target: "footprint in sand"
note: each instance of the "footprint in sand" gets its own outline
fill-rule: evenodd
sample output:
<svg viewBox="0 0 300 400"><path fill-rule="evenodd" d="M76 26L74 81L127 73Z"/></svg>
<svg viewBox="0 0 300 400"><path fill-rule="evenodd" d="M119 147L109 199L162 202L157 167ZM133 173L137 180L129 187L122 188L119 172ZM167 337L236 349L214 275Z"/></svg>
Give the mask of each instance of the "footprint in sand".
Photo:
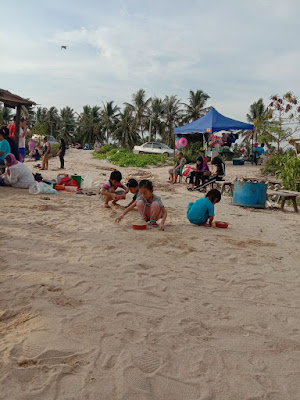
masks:
<svg viewBox="0 0 300 400"><path fill-rule="evenodd" d="M200 389L191 384L182 382L177 379L163 375L160 370L163 360L150 351L142 350L139 353L136 349L133 354L128 350L124 350L120 355L115 365L117 388L117 400L158 400L162 399L183 400L198 400L200 397Z"/></svg>

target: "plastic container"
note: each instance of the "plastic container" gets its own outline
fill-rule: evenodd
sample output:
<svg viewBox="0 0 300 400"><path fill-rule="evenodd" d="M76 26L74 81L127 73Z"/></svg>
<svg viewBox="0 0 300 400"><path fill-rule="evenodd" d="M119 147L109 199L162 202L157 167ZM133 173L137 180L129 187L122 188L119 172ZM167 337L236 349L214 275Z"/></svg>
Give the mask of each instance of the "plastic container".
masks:
<svg viewBox="0 0 300 400"><path fill-rule="evenodd" d="M244 182L236 181L234 183L233 204L235 205L248 207L255 208L265 208L266 199L267 195L267 185L263 183Z"/></svg>
<svg viewBox="0 0 300 400"><path fill-rule="evenodd" d="M127 199L126 198L126 196L124 195L116 195L115 198L116 201L123 200Z"/></svg>
<svg viewBox="0 0 300 400"><path fill-rule="evenodd" d="M234 158L233 158L232 162L233 160L233 165L244 165L244 159Z"/></svg>
<svg viewBox="0 0 300 400"><path fill-rule="evenodd" d="M55 185L54 188L56 190L65 190L65 186L63 185Z"/></svg>
<svg viewBox="0 0 300 400"><path fill-rule="evenodd" d="M219 221L215 221L215 226L218 228L224 228L222 229L228 228L228 224L229 225L227 222Z"/></svg>
<svg viewBox="0 0 300 400"><path fill-rule="evenodd" d="M87 174L83 180L83 188L86 189L91 189L92 187L92 178L90 174Z"/></svg>
<svg viewBox="0 0 300 400"><path fill-rule="evenodd" d="M133 229L138 230L143 230L147 229L147 225L145 224L140 225L134 224L132 225Z"/></svg>
<svg viewBox="0 0 300 400"><path fill-rule="evenodd" d="M78 183L79 187L80 188L81 188L81 184L83 179L82 180L82 176L75 174L76 175L71 175L70 178L73 179Z"/></svg>

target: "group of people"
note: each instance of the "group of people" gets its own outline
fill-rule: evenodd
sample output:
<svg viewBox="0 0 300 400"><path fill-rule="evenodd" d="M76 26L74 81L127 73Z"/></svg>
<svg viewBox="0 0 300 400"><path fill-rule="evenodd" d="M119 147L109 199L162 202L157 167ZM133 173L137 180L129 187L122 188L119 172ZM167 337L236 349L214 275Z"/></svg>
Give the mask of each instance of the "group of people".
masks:
<svg viewBox="0 0 300 400"><path fill-rule="evenodd" d="M223 161L218 157L214 157L211 161L211 165L217 169L215 171L211 172L208 165L209 161L209 158L205 157L204 153L200 154L197 158L195 167L188 166L186 160L184 157L182 152L179 152L177 156L177 161L173 168L169 169L169 182L173 184L177 183L178 176L185 176L189 181L190 185L187 189L190 191L197 189L200 187L199 191L206 191L206 188L201 189L201 186L206 183L211 181L212 179L219 181L223 179L225 175L225 165Z"/></svg>
<svg viewBox="0 0 300 400"><path fill-rule="evenodd" d="M12 124L9 124L0 128L0 186L8 185L21 188L28 188L34 181L33 175L25 164L23 164L25 160L25 141L30 132L27 126L26 119L22 117L20 121L19 140L19 145L17 145L16 138L15 115ZM51 147L46 136L43 140L43 161L41 169L46 171L48 168L48 163ZM32 138L28 144L30 151L30 158L39 161L42 155L40 150ZM66 145L64 139L60 139L60 146L57 154L60 159L61 169L64 169L64 158L66 150Z"/></svg>
<svg viewBox="0 0 300 400"><path fill-rule="evenodd" d="M133 199L125 208L125 210L114 220L118 223L131 211L136 207L142 219L153 227L158 227L157 221L161 219L160 230L164 230L167 216L167 211L160 197L155 194L152 182L150 180L144 179L139 182L134 178L129 179L125 186L122 182L122 175L120 171L113 171L110 176L109 180L105 182L99 192L104 203L104 208L111 208L109 202L115 205L120 199L124 200L129 191L133 195ZM207 194L205 198L198 199L195 203L189 203L187 213L187 217L190 222L197 225L202 225L211 227L214 219L214 205L221 200L221 195L220 191L216 189L212 189Z"/></svg>

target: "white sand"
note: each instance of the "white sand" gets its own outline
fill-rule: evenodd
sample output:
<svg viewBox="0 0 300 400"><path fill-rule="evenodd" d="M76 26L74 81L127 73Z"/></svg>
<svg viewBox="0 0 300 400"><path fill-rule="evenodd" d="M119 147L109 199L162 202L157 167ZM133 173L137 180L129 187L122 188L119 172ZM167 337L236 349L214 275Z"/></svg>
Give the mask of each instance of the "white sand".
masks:
<svg viewBox="0 0 300 400"><path fill-rule="evenodd" d="M168 210L165 233L153 228L142 232L132 230L131 223L137 219L137 212L132 212L118 226L113 222L121 209L105 209L97 196L68 194L52 195L48 201L44 195L31 195L25 190L1 187L1 247L0 356L0 398L9 400L100 399L135 400L294 400L299 399L299 310L297 284L299 261L299 215L290 211L258 210L231 205L231 199L225 196L216 207L216 219L230 222L228 230L191 226L185 215L188 203L203 195L188 192L183 185L170 185L166 182L168 167L147 169L120 169L126 180L130 174L151 177ZM66 156L66 173L92 174L95 190L109 177L108 164L92 159L89 151L69 150ZM259 167L227 167L227 177L258 175ZM57 176L59 159L50 160L50 171L42 171L45 178Z"/></svg>

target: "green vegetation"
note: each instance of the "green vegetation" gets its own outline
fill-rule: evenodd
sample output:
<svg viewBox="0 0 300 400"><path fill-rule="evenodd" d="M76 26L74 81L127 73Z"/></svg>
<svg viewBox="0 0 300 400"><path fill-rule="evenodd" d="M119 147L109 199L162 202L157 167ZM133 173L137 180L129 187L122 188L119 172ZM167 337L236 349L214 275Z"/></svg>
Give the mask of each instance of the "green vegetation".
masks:
<svg viewBox="0 0 300 400"><path fill-rule="evenodd" d="M300 161L295 155L285 154L283 155L279 155L273 156L267 160L266 164L262 169L262 174L270 174L274 175L278 178L281 178L285 189L288 190L299 190L300 174Z"/></svg>
<svg viewBox="0 0 300 400"><path fill-rule="evenodd" d="M99 150L94 151L93 157L99 159L106 159L113 164L122 167L144 167L148 165L162 165L166 162L166 158L162 155L150 154L136 154L130 153L124 149L119 149L113 148L106 152L103 152L103 147Z"/></svg>

